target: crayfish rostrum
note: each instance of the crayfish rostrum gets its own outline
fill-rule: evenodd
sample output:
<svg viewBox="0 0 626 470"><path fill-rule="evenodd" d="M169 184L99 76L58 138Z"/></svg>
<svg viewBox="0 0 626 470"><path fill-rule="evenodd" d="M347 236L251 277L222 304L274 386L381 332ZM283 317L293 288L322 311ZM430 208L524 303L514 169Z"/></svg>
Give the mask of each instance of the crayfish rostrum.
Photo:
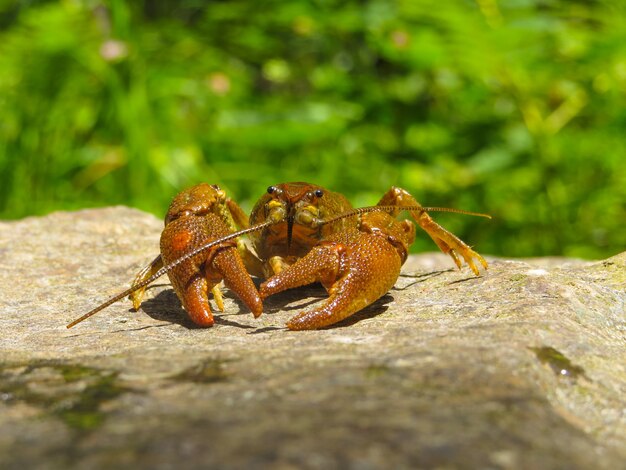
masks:
<svg viewBox="0 0 626 470"><path fill-rule="evenodd" d="M464 260L476 275L480 275L475 260L486 269L488 265L484 258L430 217L428 211L443 210L486 216L459 210L422 207L406 190L394 187L385 193L376 206L354 209L344 196L313 184L298 182L270 186L254 207L248 220L241 208L216 185L200 184L178 194L170 205L161 237L161 254L137 274L131 288L106 302L68 325L70 327L129 294L135 308L139 308L145 287L159 276L167 272L174 289L192 320L200 326L212 326L213 320L207 293L212 292L217 308L224 309L218 284L221 280L240 297L256 317L262 313L262 300L273 294L292 288L320 281L330 296L318 306L295 316L286 324L291 330L315 329L336 323L369 305L389 291L396 281L415 236L415 226L410 220L397 220L397 215L405 209L443 252L449 254L460 269ZM266 279L257 291L249 274ZM238 237L245 234L249 235L252 250Z"/></svg>

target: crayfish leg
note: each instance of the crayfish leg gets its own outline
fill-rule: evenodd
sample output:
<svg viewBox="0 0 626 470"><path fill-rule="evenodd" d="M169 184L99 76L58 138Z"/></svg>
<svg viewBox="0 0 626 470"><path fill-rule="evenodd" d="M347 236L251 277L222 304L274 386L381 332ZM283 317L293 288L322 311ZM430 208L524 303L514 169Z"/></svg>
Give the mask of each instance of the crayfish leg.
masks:
<svg viewBox="0 0 626 470"><path fill-rule="evenodd" d="M237 227L241 229L248 228L249 224L248 216L243 210L236 202L229 198L226 198L226 204L228 209Z"/></svg>
<svg viewBox="0 0 626 470"><path fill-rule="evenodd" d="M161 255L158 255L152 262L143 268L137 274L130 287L133 288L137 285L153 276L157 271L163 267L163 263ZM139 310L143 299L146 287L142 287L131 293L128 298L132 301L134 310Z"/></svg>
<svg viewBox="0 0 626 470"><path fill-rule="evenodd" d="M213 293L213 298L218 309L222 312L224 312L225 308L224 307L223 297L219 284L216 284L211 290L212 295Z"/></svg>
<svg viewBox="0 0 626 470"><path fill-rule="evenodd" d="M480 274L479 270L474 262L474 258L480 262L484 269L488 269L488 264L486 260L460 239L450 232L435 222L427 213L424 212L419 216L418 223L428 234L444 253L450 255L459 269L461 268L461 262L457 255L460 254L476 276ZM416 215L412 213L414 218Z"/></svg>
<svg viewBox="0 0 626 470"><path fill-rule="evenodd" d="M477 277L480 273L474 261L475 259L482 265L485 270L489 267L487 261L459 238L437 223L424 211L409 211L412 217L417 223L433 240L443 253L448 254L453 260L459 269L462 265L459 254ZM393 187L386 192L378 203L378 205L393 205L398 206L398 210L391 214L395 216L402 210L402 206L421 206L413 196L407 191L401 188Z"/></svg>

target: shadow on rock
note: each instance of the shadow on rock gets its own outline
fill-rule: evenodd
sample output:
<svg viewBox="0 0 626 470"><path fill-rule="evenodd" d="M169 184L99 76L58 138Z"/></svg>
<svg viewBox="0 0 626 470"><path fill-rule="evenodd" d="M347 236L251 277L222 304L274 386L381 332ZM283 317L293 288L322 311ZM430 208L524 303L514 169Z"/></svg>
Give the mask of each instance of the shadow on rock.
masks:
<svg viewBox="0 0 626 470"><path fill-rule="evenodd" d="M325 329L330 329L348 327L353 325L363 320L374 318L388 310L389 306L387 304L393 301L394 299L392 295L386 294L375 302L364 309L337 323L324 328Z"/></svg>
<svg viewBox="0 0 626 470"><path fill-rule="evenodd" d="M140 309L142 311L155 320L178 324L187 328L194 328L194 324L188 317L175 293L171 288L160 292L155 296L142 302Z"/></svg>
<svg viewBox="0 0 626 470"><path fill-rule="evenodd" d="M272 313L280 311L284 311L301 310L323 300L328 297L326 290L318 283L284 291L271 296L264 301L265 311ZM304 302L296 303L303 299L309 299ZM295 305L289 305L295 303Z"/></svg>
<svg viewBox="0 0 626 470"><path fill-rule="evenodd" d="M402 287L396 286L392 287L392 290L396 290L400 291L408 289L417 284L425 282L431 279L439 276L453 271L453 268L449 269L434 271L422 274L400 274L399 278L410 279L415 279L413 281L401 286Z"/></svg>
<svg viewBox="0 0 626 470"><path fill-rule="evenodd" d="M140 309L155 320L167 322L180 325L188 329L205 329L197 325L189 318L175 292L170 288L159 293L154 297L143 302ZM239 323L220 315L220 311L214 312L215 324L220 325L237 327L247 329L255 327ZM248 308L235 297L233 297L237 302L240 308L238 313L247 314L251 314ZM231 294L225 295L229 297Z"/></svg>

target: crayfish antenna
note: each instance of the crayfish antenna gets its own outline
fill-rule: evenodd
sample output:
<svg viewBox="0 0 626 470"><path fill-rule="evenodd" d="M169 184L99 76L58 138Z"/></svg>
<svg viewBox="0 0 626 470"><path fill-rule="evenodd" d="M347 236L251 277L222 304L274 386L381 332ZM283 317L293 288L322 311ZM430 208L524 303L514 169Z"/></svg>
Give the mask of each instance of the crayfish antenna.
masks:
<svg viewBox="0 0 626 470"><path fill-rule="evenodd" d="M254 225L248 228L237 231L218 239L204 244L196 248L168 265L164 266L149 278L114 296L85 314L66 325L68 329L83 321L104 309L134 292L147 286L182 263L197 255L214 247L243 235L263 229L281 221L270 221Z"/></svg>
<svg viewBox="0 0 626 470"><path fill-rule="evenodd" d="M489 219L493 219L491 215L485 213L481 213L459 209L452 208L438 207L422 207L422 210L426 212L447 212L456 213L464 215L474 216L481 217ZM409 207L406 208L402 206L400 207L404 210L417 210L417 209Z"/></svg>
<svg viewBox="0 0 626 470"><path fill-rule="evenodd" d="M379 205L375 206L367 206L350 210L325 220L320 221L318 225L323 225L335 222L356 215L378 211L392 212L400 210L403 211L428 212L448 212L457 213L465 215L476 216L491 219L491 215L459 209L439 207L407 206L388 205Z"/></svg>

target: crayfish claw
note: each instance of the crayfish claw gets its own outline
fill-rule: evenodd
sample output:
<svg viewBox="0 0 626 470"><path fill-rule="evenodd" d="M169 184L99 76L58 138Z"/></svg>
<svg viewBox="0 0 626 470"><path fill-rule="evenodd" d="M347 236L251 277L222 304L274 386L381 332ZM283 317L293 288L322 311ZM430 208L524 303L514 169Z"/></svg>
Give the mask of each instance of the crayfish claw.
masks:
<svg viewBox="0 0 626 470"><path fill-rule="evenodd" d="M355 231L333 234L328 240L315 247L305 256L261 285L260 292L263 298L275 293L291 288L320 281L327 289L330 296L318 307L301 313L290 319L287 325L290 330L304 330L321 328L338 322L361 310L383 296L394 284L400 272L402 258L395 246L389 242L388 237L377 234Z"/></svg>
<svg viewBox="0 0 626 470"><path fill-rule="evenodd" d="M252 280L248 274L242 260L235 247L230 247L222 250L217 253L211 264L211 269L214 269L219 275L220 279L223 279L226 286L233 291L252 312L254 317L257 318L261 315L263 306L261 298ZM217 284L213 291L215 296L215 290L219 290ZM218 297L215 297L216 303L219 307ZM218 295L221 301L221 293ZM206 276L209 277L208 271Z"/></svg>
<svg viewBox="0 0 626 470"><path fill-rule="evenodd" d="M214 324L214 320L208 300L207 293L207 282L204 277L197 275L190 281L182 293L181 297L181 301L184 307L192 321L199 326L204 327L209 327Z"/></svg>

